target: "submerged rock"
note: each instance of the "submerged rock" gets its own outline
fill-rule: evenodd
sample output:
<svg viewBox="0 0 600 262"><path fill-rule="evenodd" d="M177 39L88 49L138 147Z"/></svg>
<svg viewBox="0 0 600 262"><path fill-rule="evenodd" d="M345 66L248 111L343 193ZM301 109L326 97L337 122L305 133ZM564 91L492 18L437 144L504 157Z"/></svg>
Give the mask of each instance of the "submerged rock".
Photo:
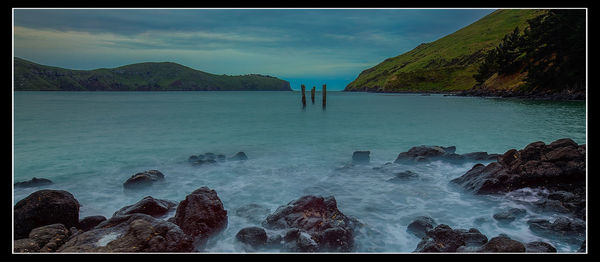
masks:
<svg viewBox="0 0 600 262"><path fill-rule="evenodd" d="M147 187L158 181L164 180L164 175L160 171L156 170L148 170L131 176L123 185L125 189L136 189L140 188Z"/></svg>
<svg viewBox="0 0 600 262"><path fill-rule="evenodd" d="M14 239L27 238L32 229L43 226L58 223L63 225L68 228L79 225L79 203L70 192L59 190L51 190L47 189L37 191L16 203L14 207Z"/></svg>
<svg viewBox="0 0 600 262"><path fill-rule="evenodd" d="M578 242L585 238L586 225L584 221L577 219L572 219L565 217L558 217L555 221L551 223L545 219L532 219L527 221L530 230L536 234L543 236L551 237L566 240L572 242Z"/></svg>
<svg viewBox="0 0 600 262"><path fill-rule="evenodd" d="M293 251L306 252L324 251L333 252L346 252L351 251L354 247L354 227L356 223L337 209L336 199L332 196L326 198L317 196L308 195L293 201L284 206L279 207L276 211L265 219L262 224L266 229L292 229L285 235L284 239L288 244L288 249Z"/></svg>
<svg viewBox="0 0 600 262"><path fill-rule="evenodd" d="M419 175L416 173L406 170L408 171L406 171L395 173L395 177L391 178L392 179L387 180L387 182L398 183L400 183L415 179L419 178Z"/></svg>
<svg viewBox="0 0 600 262"><path fill-rule="evenodd" d="M14 186L15 188L19 187L23 188L30 187L35 187L53 184L53 183L51 180L43 178L39 178L33 177L31 180L19 182L15 183Z"/></svg>
<svg viewBox="0 0 600 262"><path fill-rule="evenodd" d="M118 216L127 215L135 213L140 213L150 215L155 217L159 217L167 214L169 210L177 205L175 202L170 201L166 200L156 199L150 196L147 196L138 202L132 205L126 206L115 212L112 216Z"/></svg>
<svg viewBox="0 0 600 262"><path fill-rule="evenodd" d="M177 208L174 220L177 225L187 234L195 238L196 243L202 244L210 237L222 231L226 227L228 222L227 211L224 209L223 204L215 191L205 187L201 187L185 197L187 198L180 202Z"/></svg>
<svg viewBox="0 0 600 262"><path fill-rule="evenodd" d="M407 232L408 232L420 238L424 237L428 231L432 229L437 225L433 218L425 216L417 216L414 221L410 223L407 227Z"/></svg>
<svg viewBox="0 0 600 262"><path fill-rule="evenodd" d="M480 161L487 161L496 160L499 155L497 154L489 154L486 152L474 152L463 154L455 154L456 148L455 146L446 147L440 146L430 146L423 145L419 146L413 147L406 152L401 152L393 163L403 163L426 162L438 160L442 160L452 162L460 162L477 160Z"/></svg>
<svg viewBox="0 0 600 262"><path fill-rule="evenodd" d="M352 159L352 163L355 164L368 164L370 161L370 151L355 151L353 154Z"/></svg>
<svg viewBox="0 0 600 262"><path fill-rule="evenodd" d="M440 224L433 229L426 232L426 234L418 244L414 252L447 252L468 251L487 243L487 237L479 232L479 230L472 228L468 230L462 229L453 229L444 224Z"/></svg>
<svg viewBox="0 0 600 262"><path fill-rule="evenodd" d="M239 152L237 153L233 156L228 159L228 160L233 161L238 161L247 160L248 158L244 152Z"/></svg>
<svg viewBox="0 0 600 262"><path fill-rule="evenodd" d="M193 239L187 235L175 224L144 214L139 213L135 213L130 215L119 216L113 217L108 220L101 223L93 229L70 238L67 242L58 249L58 252L190 252L194 250Z"/></svg>
<svg viewBox="0 0 600 262"><path fill-rule="evenodd" d="M515 220L515 219L524 217L527 215L527 211L525 209L517 208L511 208L507 210L504 210L493 215L493 218L500 222L505 223L509 223Z"/></svg>

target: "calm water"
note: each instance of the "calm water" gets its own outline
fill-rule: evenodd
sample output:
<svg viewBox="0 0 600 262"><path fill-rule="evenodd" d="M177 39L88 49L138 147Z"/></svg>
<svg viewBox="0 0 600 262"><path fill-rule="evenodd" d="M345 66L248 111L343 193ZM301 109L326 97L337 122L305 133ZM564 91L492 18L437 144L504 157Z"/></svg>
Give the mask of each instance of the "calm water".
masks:
<svg viewBox="0 0 600 262"><path fill-rule="evenodd" d="M534 141L550 142L566 136L578 143L586 143L586 111L584 102L555 102L491 99L434 95L402 94L398 95L358 93L328 92L327 109L322 111L319 92L314 106L308 99L307 107L302 109L299 92L15 92L14 100L14 182L27 180L35 176L51 179L55 184L45 187L70 191L81 204L80 216L101 215L109 217L121 207L135 203L145 196L180 201L198 187L207 186L216 190L229 214L229 224L225 231L210 242L206 250L210 252L244 252L243 248L235 241L235 234L242 228L257 224L234 214L237 208L253 203L274 209L307 194L334 195L342 213L356 217L365 225L356 236L357 252L412 252L420 240L405 231L415 216L427 215L454 228L476 227L489 238L504 233L520 241L540 240L552 243L561 253L578 250L579 245L539 237L530 232L525 221L531 217L546 217L529 210L529 216L506 226L497 224L491 217L495 211L518 204L503 198L471 195L449 186L448 182L469 170L475 163L456 165L438 162L415 166L398 166L397 170L411 170L421 175L421 179L401 184L387 182L394 174L377 172L371 168L394 160L398 154L418 145L456 146L458 154L476 151L503 153L512 148L520 149ZM156 168L165 174L166 183L141 192L123 192L122 183L134 173ZM211 152L232 156L239 151L245 152L250 160L243 162L228 162L210 167L195 167L186 162L189 155ZM350 162L352 153L358 150L371 150L371 162L369 166L343 172L336 169ZM15 203L40 188L13 190Z"/></svg>

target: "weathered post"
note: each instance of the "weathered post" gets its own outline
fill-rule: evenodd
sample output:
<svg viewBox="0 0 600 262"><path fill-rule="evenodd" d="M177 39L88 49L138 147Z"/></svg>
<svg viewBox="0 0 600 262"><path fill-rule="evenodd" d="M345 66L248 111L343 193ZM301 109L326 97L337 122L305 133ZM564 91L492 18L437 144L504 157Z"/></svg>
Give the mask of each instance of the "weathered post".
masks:
<svg viewBox="0 0 600 262"><path fill-rule="evenodd" d="M322 105L324 109L326 106L326 84L323 84L322 90L323 96L323 101Z"/></svg>
<svg viewBox="0 0 600 262"><path fill-rule="evenodd" d="M311 99L313 105L315 102L315 91L316 87L314 85L313 88L311 90Z"/></svg>
<svg viewBox="0 0 600 262"><path fill-rule="evenodd" d="M301 86L302 98L302 102L304 108L306 105L305 89L305 85L303 83Z"/></svg>

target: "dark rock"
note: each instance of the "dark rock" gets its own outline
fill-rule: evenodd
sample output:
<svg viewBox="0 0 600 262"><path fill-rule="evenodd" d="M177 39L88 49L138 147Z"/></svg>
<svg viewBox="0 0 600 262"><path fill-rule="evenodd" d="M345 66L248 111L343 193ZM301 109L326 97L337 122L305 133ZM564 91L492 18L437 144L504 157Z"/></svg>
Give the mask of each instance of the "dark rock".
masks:
<svg viewBox="0 0 600 262"><path fill-rule="evenodd" d="M113 216L118 216L127 215L135 213L141 213L157 217L167 214L169 210L177 205L177 204L171 201L166 200L156 199L150 196L147 196L138 202L132 205L126 206L120 209L113 214Z"/></svg>
<svg viewBox="0 0 600 262"><path fill-rule="evenodd" d="M136 189L149 186L158 181L164 180L164 175L160 171L156 170L150 170L139 173L132 176L123 184L124 188L129 189Z"/></svg>
<svg viewBox="0 0 600 262"><path fill-rule="evenodd" d="M572 242L577 242L582 240L580 239L585 239L586 226L584 221L577 219L572 219L564 217L558 217L555 221L551 223L545 219L532 219L527 221L528 224L531 231L539 235L557 238Z"/></svg>
<svg viewBox="0 0 600 262"><path fill-rule="evenodd" d="M216 155L213 153L205 153L204 156L206 160L214 160L216 159Z"/></svg>
<svg viewBox="0 0 600 262"><path fill-rule="evenodd" d="M468 250L486 243L487 242L487 238L474 228L468 230L460 229L453 229L444 224L440 224L433 229L426 232L426 234L418 244L414 252L450 252L465 251L466 248L458 249L465 246Z"/></svg>
<svg viewBox="0 0 600 262"><path fill-rule="evenodd" d="M236 239L243 243L245 243L253 247L258 247L262 246L266 244L268 238L266 232L263 228L259 227L248 227L240 230L236 235Z"/></svg>
<svg viewBox="0 0 600 262"><path fill-rule="evenodd" d="M75 199L71 193L61 190L40 190L31 194L18 202L14 207L14 235L15 239L26 238L32 229L43 226L57 223L62 224L68 228L78 225L79 219L79 202Z"/></svg>
<svg viewBox="0 0 600 262"><path fill-rule="evenodd" d="M189 157L188 160L189 163L193 163L199 160L200 160L198 156L194 155L193 155Z"/></svg>
<svg viewBox="0 0 600 262"><path fill-rule="evenodd" d="M500 222L505 223L509 223L513 221L518 218L521 218L527 215L527 211L525 209L517 208L511 208L507 210L504 210L493 215L493 218Z"/></svg>
<svg viewBox="0 0 600 262"><path fill-rule="evenodd" d="M347 252L352 250L354 245L354 228L358 223L345 215L337 209L337 204L333 196L325 198L316 196L309 195L300 198L280 207L272 214L268 216L262 223L263 227L270 229L295 229L299 230L297 234L293 231L288 231L283 239L289 242L295 236L297 236L296 246L291 249L296 249L302 252L312 252L315 247L319 251L324 251Z"/></svg>
<svg viewBox="0 0 600 262"><path fill-rule="evenodd" d="M27 187L34 187L48 185L53 184L53 182L51 180L43 178L39 178L33 177L31 180L20 182L15 183L14 186L15 188L20 187L24 188Z"/></svg>
<svg viewBox="0 0 600 262"><path fill-rule="evenodd" d="M556 253L557 251L555 247L548 243L540 241L533 241L535 242L530 242L525 245L526 251L526 252L535 253Z"/></svg>
<svg viewBox="0 0 600 262"><path fill-rule="evenodd" d="M271 213L270 209L260 205L256 204L249 204L244 206L243 206L235 210L235 214L240 217L246 218L247 219L251 222L259 224Z"/></svg>
<svg viewBox="0 0 600 262"><path fill-rule="evenodd" d="M61 246L66 242L71 233L64 225L60 224L52 224L33 229L29 234L28 238L16 240L15 242L14 249L15 252L54 252Z"/></svg>
<svg viewBox="0 0 600 262"><path fill-rule="evenodd" d="M71 238L57 250L60 252L190 252L194 250L193 239L187 235L175 224L144 214L138 213L133 213L135 214L113 217L101 223L96 227L88 231Z"/></svg>
<svg viewBox="0 0 600 262"><path fill-rule="evenodd" d="M370 161L370 151L355 151L353 154L352 159L352 163L355 164L368 164Z"/></svg>
<svg viewBox="0 0 600 262"><path fill-rule="evenodd" d="M435 221L431 218L426 216L417 216L414 221L410 223L407 227L407 232L408 232L420 238L424 237L428 231L432 229L437 225Z"/></svg>
<svg viewBox="0 0 600 262"><path fill-rule="evenodd" d="M192 163L192 165L196 166L200 166L210 164L216 164L217 162L216 160L212 159L207 159L205 160L198 160Z"/></svg>
<svg viewBox="0 0 600 262"><path fill-rule="evenodd" d="M490 253L503 252L525 252L526 250L525 245L518 241L512 239L504 235L500 235L491 239L478 250L478 252L486 252Z"/></svg>
<svg viewBox="0 0 600 262"><path fill-rule="evenodd" d="M185 197L187 198L180 202L177 208L175 216L175 223L187 234L195 238L195 242L202 244L210 237L222 231L227 225L227 212L224 207L216 192L206 187L201 187Z"/></svg>
<svg viewBox="0 0 600 262"><path fill-rule="evenodd" d="M396 173L394 178L387 180L389 182L395 183L399 183L404 182L408 180L420 178L418 174L411 171L404 171L402 172Z"/></svg>
<svg viewBox="0 0 600 262"><path fill-rule="evenodd" d="M226 161L226 156L221 154L220 154L216 156L217 161L221 162Z"/></svg>
<svg viewBox="0 0 600 262"><path fill-rule="evenodd" d="M99 224L104 221L107 220L106 217L98 215L99 216L89 216L84 218L80 220L78 225L77 228L83 230L83 231L87 231L91 229Z"/></svg>
<svg viewBox="0 0 600 262"><path fill-rule="evenodd" d="M463 154L455 154L456 148L455 146L446 147L438 146L426 146L422 145L422 146L413 147L406 152L400 153L394 163L428 162L435 160L442 160L452 162L457 162L461 163L468 160L496 160L499 155L497 154L489 154L486 152L474 152Z"/></svg>
<svg viewBox="0 0 600 262"><path fill-rule="evenodd" d="M462 156L468 159L477 160L494 160L495 157L496 159L498 155L497 154L493 155L490 155L486 152L470 152L472 153L468 153L462 154Z"/></svg>
<svg viewBox="0 0 600 262"><path fill-rule="evenodd" d="M237 153L233 156L228 159L228 160L235 161L247 160L248 158L244 152L239 152Z"/></svg>

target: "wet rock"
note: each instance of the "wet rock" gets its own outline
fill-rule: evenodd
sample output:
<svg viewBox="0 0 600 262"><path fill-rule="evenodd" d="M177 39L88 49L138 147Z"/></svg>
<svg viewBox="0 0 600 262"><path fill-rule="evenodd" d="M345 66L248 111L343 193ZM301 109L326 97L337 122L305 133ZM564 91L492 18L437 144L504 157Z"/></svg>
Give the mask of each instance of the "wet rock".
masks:
<svg viewBox="0 0 600 262"><path fill-rule="evenodd" d="M180 202L177 208L175 216L175 223L187 234L195 238L196 242L201 245L210 237L222 231L227 225L227 211L224 209L223 204L215 191L205 187L201 187L185 197L187 198Z"/></svg>
<svg viewBox="0 0 600 262"><path fill-rule="evenodd" d="M238 161L247 160L248 158L244 152L239 152L237 153L233 156L228 159L229 160L234 161Z"/></svg>
<svg viewBox="0 0 600 262"><path fill-rule="evenodd" d="M293 249L310 252L315 248L319 251L324 251L347 252L352 250L354 245L354 227L358 224L337 209L337 204L333 196L324 198L317 196L308 195L293 201L284 206L279 207L274 213L269 215L262 223L262 226L268 229L290 229L299 231L288 231L283 239L290 242L293 237L298 236Z"/></svg>
<svg viewBox="0 0 600 262"><path fill-rule="evenodd" d="M68 228L78 225L79 219L79 203L70 192L61 190L40 190L33 193L16 203L14 207L14 235L15 239L27 238L32 229L43 226L57 223L62 224Z"/></svg>
<svg viewBox="0 0 600 262"><path fill-rule="evenodd" d="M208 159L204 160L198 160L192 163L193 166L201 166L205 165L216 164L217 162L216 160L212 159Z"/></svg>
<svg viewBox="0 0 600 262"><path fill-rule="evenodd" d="M410 148L407 152L400 153L394 163L401 163L408 162L423 161L427 160L431 158L440 157L447 154L443 147L437 146L429 146L421 145L423 146L418 146ZM454 149L455 151L455 146Z"/></svg>
<svg viewBox="0 0 600 262"><path fill-rule="evenodd" d="M533 241L535 242L530 242L525 245L526 251L526 252L535 253L556 253L557 251L555 247L548 243L540 241Z"/></svg>
<svg viewBox="0 0 600 262"><path fill-rule="evenodd" d="M57 250L60 252L190 252L194 250L193 239L187 235L175 224L144 214L138 213L133 213L135 214L113 217L101 223L94 228L88 231L71 238Z"/></svg>
<svg viewBox="0 0 600 262"><path fill-rule="evenodd" d="M440 224L433 229L426 232L426 234L418 244L414 252L453 252L469 250L481 245L487 242L487 237L481 234L478 230L473 228L468 230L460 229L453 229L444 224Z"/></svg>
<svg viewBox="0 0 600 262"><path fill-rule="evenodd" d="M199 160L203 160L201 159L197 156L195 155L193 155L189 157L188 160L189 163L193 163Z"/></svg>
<svg viewBox="0 0 600 262"><path fill-rule="evenodd" d="M169 210L177 205L175 202L170 201L166 200L156 199L150 196L147 196L138 202L132 205L126 206L120 209L113 214L113 216L119 216L131 214L136 213L141 213L157 217L167 214Z"/></svg>
<svg viewBox="0 0 600 262"><path fill-rule="evenodd" d="M84 218L80 220L78 225L77 228L83 231L88 231L102 222L107 220L107 218L103 216L97 215L99 216L89 216Z"/></svg>
<svg viewBox="0 0 600 262"><path fill-rule="evenodd" d="M245 218L254 223L259 224L271 213L270 209L260 205L256 204L247 204L249 205L242 206L235 210L235 213L237 216Z"/></svg>
<svg viewBox="0 0 600 262"><path fill-rule="evenodd" d="M160 171L156 170L150 170L135 174L125 181L123 185L125 189L137 189L147 187L158 181L164 180L164 175Z"/></svg>
<svg viewBox="0 0 600 262"><path fill-rule="evenodd" d="M52 224L32 229L27 238L16 240L14 243L14 252L54 252L61 246L66 242L71 233L63 224Z"/></svg>
<svg viewBox="0 0 600 262"><path fill-rule="evenodd" d="M368 164L370 161L370 151L355 151L353 154L352 159L352 163L355 164Z"/></svg>
<svg viewBox="0 0 600 262"><path fill-rule="evenodd" d="M503 252L525 252L526 250L525 246L520 242L503 235L490 239L486 244L485 244L478 249L478 252L486 252L490 253Z"/></svg>
<svg viewBox="0 0 600 262"><path fill-rule="evenodd" d="M433 218L425 216L417 216L414 221L410 223L407 227L407 232L408 232L420 238L424 237L428 231L432 229L437 225Z"/></svg>
<svg viewBox="0 0 600 262"><path fill-rule="evenodd" d="M501 211L493 215L493 218L500 222L505 223L509 223L515 220L515 219L524 217L527 215L527 211L525 209L517 208L509 208L511 209Z"/></svg>
<svg viewBox="0 0 600 262"><path fill-rule="evenodd" d="M39 178L33 177L31 180L19 182L15 183L14 186L15 188L19 188L34 187L43 186L53 184L53 183L51 180L43 178Z"/></svg>
<svg viewBox="0 0 600 262"><path fill-rule="evenodd" d="M468 153L462 154L463 157L467 159L476 160L497 160L497 159L499 156L499 154L489 154L486 152L470 152L472 153Z"/></svg>
<svg viewBox="0 0 600 262"><path fill-rule="evenodd" d="M216 158L218 162L222 162L226 161L226 156L222 154L218 154L216 157Z"/></svg>
<svg viewBox="0 0 600 262"><path fill-rule="evenodd" d="M532 219L527 221L528 224L531 231L539 235L563 239L568 241L575 242L585 239L586 226L584 221L577 219L572 219L565 217L558 217L555 221L551 223L545 219Z"/></svg>
<svg viewBox="0 0 600 262"><path fill-rule="evenodd" d="M241 242L249 245L256 248L262 246L266 244L268 238L266 232L263 228L259 227L248 227L241 229L236 235L236 239Z"/></svg>

